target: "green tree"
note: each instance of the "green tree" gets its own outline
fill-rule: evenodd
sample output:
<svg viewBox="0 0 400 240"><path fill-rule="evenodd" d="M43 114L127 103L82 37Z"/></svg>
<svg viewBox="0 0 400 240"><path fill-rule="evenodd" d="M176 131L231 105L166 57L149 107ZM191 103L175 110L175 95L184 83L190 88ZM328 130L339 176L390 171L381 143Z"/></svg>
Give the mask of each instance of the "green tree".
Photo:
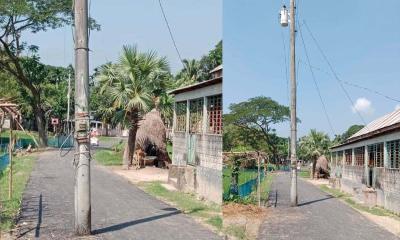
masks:
<svg viewBox="0 0 400 240"><path fill-rule="evenodd" d="M34 76L28 67L35 67L35 59L23 56L26 51L35 52L38 50L38 46L30 45L22 39L23 33L28 32L36 33L50 29L54 29L72 23L73 18L71 8L72 4L72 0L21 0L17 1L1 0L0 5L0 70L5 71L12 75L19 84L25 88L25 93L30 95L31 98L30 105L35 118L39 134L39 144L44 147L47 143L47 139L45 121L45 109L42 108L43 102L42 91L37 85L31 77ZM90 26L99 30L99 26L90 18Z"/></svg>
<svg viewBox="0 0 400 240"><path fill-rule="evenodd" d="M261 96L260 97L256 97L240 103L233 104L229 107L230 113L224 115L224 142L227 146L232 147L242 144L246 148L250 148L254 150L263 150L270 153L275 160L285 153L282 153L283 147L279 146L285 143L286 140L277 136L273 127L275 125L289 120L290 114L289 108L278 103L270 98Z"/></svg>
<svg viewBox="0 0 400 240"><path fill-rule="evenodd" d="M136 138L136 134L138 129L138 124L142 116L151 109L151 107L156 105L155 100L160 92L160 88L165 80L169 75L169 66L166 58L157 56L155 52L152 51L144 53L139 52L136 47L124 46L122 55L118 63L104 66L100 72L99 79L101 86L101 93L105 93L109 94L112 100L112 104L116 112L116 116L120 118L120 122L126 124L129 128L128 143L125 150L123 160L123 164L125 168L129 167L132 163Z"/></svg>
<svg viewBox="0 0 400 240"><path fill-rule="evenodd" d="M311 160L313 164L312 167L312 176L314 179L314 174L315 170L316 162L319 157L323 155L327 155L329 152L329 148L331 144L329 137L326 133L316 131L315 129L312 129L308 135L303 137L299 140L299 146L298 155L300 159L307 160Z"/></svg>

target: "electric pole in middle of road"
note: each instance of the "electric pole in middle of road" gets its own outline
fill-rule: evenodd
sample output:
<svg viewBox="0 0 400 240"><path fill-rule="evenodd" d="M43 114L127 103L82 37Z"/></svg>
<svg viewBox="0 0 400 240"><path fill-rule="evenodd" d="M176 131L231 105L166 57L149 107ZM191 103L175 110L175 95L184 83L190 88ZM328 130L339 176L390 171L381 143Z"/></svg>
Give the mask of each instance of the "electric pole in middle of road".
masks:
<svg viewBox="0 0 400 240"><path fill-rule="evenodd" d="M75 196L75 233L78 235L90 235L91 231L91 197L90 174L90 159L89 126L89 72L88 23L88 0L75 0L74 8L75 28L75 137L77 145L74 157L75 175L75 186L74 190Z"/></svg>
<svg viewBox="0 0 400 240"><path fill-rule="evenodd" d="M292 207L297 206L298 201L297 190L297 158L296 154L297 142L297 127L296 104L296 90L297 86L296 82L295 55L295 36L296 32L295 27L295 0L290 0L290 72L291 92L290 115L291 124L290 147L291 174L291 178L290 201Z"/></svg>

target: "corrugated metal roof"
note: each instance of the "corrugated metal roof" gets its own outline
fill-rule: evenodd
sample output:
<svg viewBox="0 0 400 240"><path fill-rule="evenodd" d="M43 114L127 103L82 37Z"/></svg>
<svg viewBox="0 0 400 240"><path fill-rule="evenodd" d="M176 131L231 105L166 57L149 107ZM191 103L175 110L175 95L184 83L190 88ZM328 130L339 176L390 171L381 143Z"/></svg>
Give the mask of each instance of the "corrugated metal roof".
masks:
<svg viewBox="0 0 400 240"><path fill-rule="evenodd" d="M210 73L213 73L222 69L223 69L223 65L222 64L218 66L217 67L210 71Z"/></svg>
<svg viewBox="0 0 400 240"><path fill-rule="evenodd" d="M350 140L357 137L360 137L367 134L378 130L395 124L400 123L400 109L398 109L373 121L356 133L349 138L348 141L352 141Z"/></svg>

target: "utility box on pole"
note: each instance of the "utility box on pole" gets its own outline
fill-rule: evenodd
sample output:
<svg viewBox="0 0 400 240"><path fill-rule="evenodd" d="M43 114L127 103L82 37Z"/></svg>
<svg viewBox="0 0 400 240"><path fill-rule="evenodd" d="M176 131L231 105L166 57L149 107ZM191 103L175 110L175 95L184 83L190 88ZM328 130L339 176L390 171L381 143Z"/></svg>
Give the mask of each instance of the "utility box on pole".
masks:
<svg viewBox="0 0 400 240"><path fill-rule="evenodd" d="M75 233L78 235L89 235L91 232L91 199L90 176L90 155L89 132L89 69L88 26L88 0L75 0L74 8L75 26L75 137L77 145L74 158L75 176L75 202Z"/></svg>

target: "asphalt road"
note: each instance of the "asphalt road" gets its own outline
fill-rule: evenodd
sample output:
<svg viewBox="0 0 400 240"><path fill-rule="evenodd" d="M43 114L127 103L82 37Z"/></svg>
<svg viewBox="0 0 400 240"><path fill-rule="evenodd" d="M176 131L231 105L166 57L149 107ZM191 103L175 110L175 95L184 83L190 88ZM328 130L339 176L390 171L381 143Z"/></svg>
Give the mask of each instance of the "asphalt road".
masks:
<svg viewBox="0 0 400 240"><path fill-rule="evenodd" d="M91 180L92 190L92 229L93 235L87 239L138 239L142 240L163 239L221 239L221 238L189 217L181 213L176 209L165 203L152 197L130 183L125 179L112 173L103 167L92 164ZM32 173L23 197L21 217L18 222L16 235L18 239L73 239L74 202L74 182L72 162L72 152L61 159L57 150L41 153Z"/></svg>
<svg viewBox="0 0 400 240"><path fill-rule="evenodd" d="M313 185L302 180L298 181L299 206L294 208L290 207L290 175L287 173L277 175L272 187L272 196L278 196L272 200L276 204L276 208L272 207L265 221L260 228L259 239L275 240L276 239L307 240L315 239L322 240L374 240L378 239L393 240L400 240L396 236L372 222L355 210L340 201L325 193Z"/></svg>

